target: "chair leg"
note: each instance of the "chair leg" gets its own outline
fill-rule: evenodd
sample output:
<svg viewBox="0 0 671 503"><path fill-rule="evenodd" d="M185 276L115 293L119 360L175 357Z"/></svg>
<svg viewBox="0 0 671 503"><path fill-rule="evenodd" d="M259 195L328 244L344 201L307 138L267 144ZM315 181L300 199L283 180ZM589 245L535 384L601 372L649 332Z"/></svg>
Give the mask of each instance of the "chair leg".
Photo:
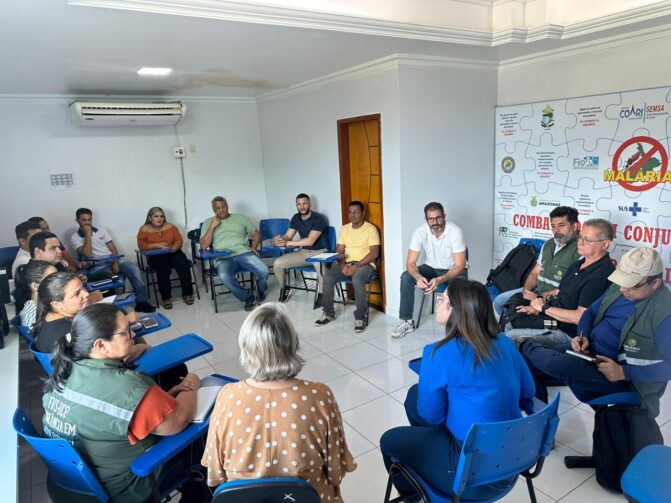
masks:
<svg viewBox="0 0 671 503"><path fill-rule="evenodd" d="M415 328L419 328L420 323L423 309L424 303L425 295L422 294L420 304L419 310L417 318L417 322L415 326Z"/></svg>
<svg viewBox="0 0 671 503"><path fill-rule="evenodd" d="M192 279L192 282L195 288L198 300L200 300L200 295L199 286L197 280L197 274L194 269L195 265L193 263L190 267L190 271Z"/></svg>
<svg viewBox="0 0 671 503"><path fill-rule="evenodd" d="M533 487L533 482L531 478L525 477L526 482L528 490L531 503L537 503L534 486Z"/></svg>

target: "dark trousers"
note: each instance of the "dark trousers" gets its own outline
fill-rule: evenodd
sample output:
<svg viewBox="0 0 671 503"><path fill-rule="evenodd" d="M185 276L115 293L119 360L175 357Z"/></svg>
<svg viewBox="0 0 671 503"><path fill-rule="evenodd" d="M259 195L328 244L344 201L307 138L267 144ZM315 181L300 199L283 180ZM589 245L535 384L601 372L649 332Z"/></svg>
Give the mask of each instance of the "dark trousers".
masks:
<svg viewBox="0 0 671 503"><path fill-rule="evenodd" d="M380 447L387 472L391 468L392 458L410 467L429 484L444 493L451 493L456 470L461 450L461 444L444 425L438 427L427 425L418 414L417 409L418 386L414 385L409 389L405 402L406 414L411 425L393 428L384 433L380 441ZM397 475L394 479L394 484L400 494L407 495L414 492L412 486L406 482L405 478Z"/></svg>
<svg viewBox="0 0 671 503"><path fill-rule="evenodd" d="M183 296L193 296L193 288L189 262L183 251L179 250L173 253L150 256L148 260L151 267L156 272L158 287L161 297L164 301L171 298L171 284L170 277L173 267L178 274Z"/></svg>
<svg viewBox="0 0 671 503"><path fill-rule="evenodd" d="M545 347L532 341L525 341L520 348L523 357L532 373L536 386L536 397L547 404L548 398L547 386L558 380L569 387L579 400L585 402L597 397L620 392L631 391L631 387L626 381L610 382L598 369L595 363L590 362L566 353L566 349L571 349L570 344L562 344L551 347Z"/></svg>

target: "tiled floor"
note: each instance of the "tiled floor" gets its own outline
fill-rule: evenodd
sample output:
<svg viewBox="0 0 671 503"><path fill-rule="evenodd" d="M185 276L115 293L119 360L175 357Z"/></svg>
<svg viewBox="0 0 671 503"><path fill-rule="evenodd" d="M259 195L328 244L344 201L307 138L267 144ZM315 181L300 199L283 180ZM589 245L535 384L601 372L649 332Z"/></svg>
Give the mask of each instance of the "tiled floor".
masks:
<svg viewBox="0 0 671 503"><path fill-rule="evenodd" d="M336 306L337 320L322 328L313 323L320 313L311 309L312 297L303 292L294 292L286 305L301 339L301 352L307 363L301 374L304 378L327 383L334 392L345 420L347 442L358 463L358 469L345 478L342 489L345 501L349 503L382 502L387 478L379 450L379 437L390 427L407 424L403 404L407 388L417 381L417 375L408 369L406 361L421 355L422 346L442 338L441 330L428 314L417 331L397 341L388 336L398 320L376 312L371 313L371 323L364 333L355 334L353 324L353 306ZM547 459L541 475L535 482L539 502L609 502L624 501L623 496L609 492L597 485L592 469L567 470L562 463L565 455L590 454L594 416L591 410L576 400L567 388L561 388L560 419L555 451ZM238 363L237 331L245 317L241 304L230 296L220 297L220 312L215 315L212 303L202 289L203 298L191 307L178 301L172 310L165 312L174 325L169 329L149 336L148 342L156 344L183 333L194 332L208 339L215 347L214 351L189 363L190 369L203 376L216 372L241 379L244 374ZM46 474L43 465L33 454L23 454L21 460L24 469L20 478L20 501L38 503L49 501L44 482ZM39 371L31 362L21 376L23 407L30 407L33 420L41 418L38 381ZM667 444L671 446L671 393L667 393L662 402L662 412L658 419ZM502 502L529 502L524 481L520 481L512 492ZM273 277L268 299L276 299L278 290Z"/></svg>

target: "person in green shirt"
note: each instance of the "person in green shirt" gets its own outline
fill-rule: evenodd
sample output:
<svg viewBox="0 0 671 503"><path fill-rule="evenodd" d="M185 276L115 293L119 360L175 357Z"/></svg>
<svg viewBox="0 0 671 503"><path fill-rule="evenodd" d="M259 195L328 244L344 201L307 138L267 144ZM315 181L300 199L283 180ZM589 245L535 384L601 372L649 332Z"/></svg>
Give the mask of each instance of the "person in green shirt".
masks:
<svg viewBox="0 0 671 503"><path fill-rule="evenodd" d="M215 267L221 283L229 289L237 299L244 303L245 312L253 310L257 303L254 293L241 286L235 275L242 269L247 269L255 275L259 302L264 301L269 271L267 265L260 259L258 249L261 238L260 233L245 215L238 213L230 213L226 199L217 195L212 201L214 216L207 219L202 224L200 244L203 249L211 248L216 251L227 251L231 255L215 261ZM252 239L251 247L249 243L249 235Z"/></svg>

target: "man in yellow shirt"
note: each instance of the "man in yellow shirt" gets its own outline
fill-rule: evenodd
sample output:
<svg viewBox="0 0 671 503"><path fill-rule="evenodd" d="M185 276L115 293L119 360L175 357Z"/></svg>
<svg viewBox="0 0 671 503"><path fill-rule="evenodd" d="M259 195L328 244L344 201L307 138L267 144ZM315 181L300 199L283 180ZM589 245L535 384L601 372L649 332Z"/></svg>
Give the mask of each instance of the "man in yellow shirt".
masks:
<svg viewBox="0 0 671 503"><path fill-rule="evenodd" d="M351 223L347 224L342 227L337 240L336 252L345 255L324 272L324 282L322 304L323 312L322 317L315 322L319 326L324 326L335 319L334 300L334 290L337 283L346 279L352 278L355 295L356 309L354 313L355 319L355 332L362 332L366 327L367 299L365 285L375 269L375 262L380 252L380 239L377 227L365 221L365 211L363 203L359 201L351 201L348 206L348 217Z"/></svg>

